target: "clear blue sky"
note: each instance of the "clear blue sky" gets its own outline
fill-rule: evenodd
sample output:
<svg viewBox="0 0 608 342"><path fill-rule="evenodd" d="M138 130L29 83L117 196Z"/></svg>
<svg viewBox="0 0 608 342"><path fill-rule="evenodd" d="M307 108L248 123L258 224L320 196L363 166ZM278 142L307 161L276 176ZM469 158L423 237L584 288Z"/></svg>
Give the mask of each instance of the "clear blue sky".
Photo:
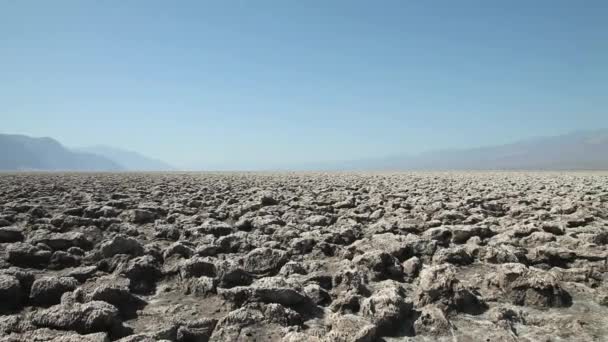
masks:
<svg viewBox="0 0 608 342"><path fill-rule="evenodd" d="M54 137L70 147L103 144L135 150L181 167L204 167L254 168L312 161L346 160L451 147L465 147L508 142L527 137L556 134L588 128L608 127L608 1L484 1L302 1L288 0L266 1L43 1L5 0L0 2L0 132Z"/></svg>

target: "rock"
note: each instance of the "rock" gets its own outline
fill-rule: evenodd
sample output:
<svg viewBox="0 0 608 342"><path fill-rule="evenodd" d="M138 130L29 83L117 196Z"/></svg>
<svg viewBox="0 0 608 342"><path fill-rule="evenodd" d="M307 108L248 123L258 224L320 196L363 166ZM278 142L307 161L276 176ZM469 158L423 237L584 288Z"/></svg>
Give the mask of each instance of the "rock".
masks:
<svg viewBox="0 0 608 342"><path fill-rule="evenodd" d="M211 219L206 221L196 230L202 234L209 234L213 235L217 237L223 236L231 234L234 230L232 226L224 222L216 220Z"/></svg>
<svg viewBox="0 0 608 342"><path fill-rule="evenodd" d="M102 243L100 248L102 255L106 258L108 258L118 254L127 254L133 256L139 256L144 253L144 249L140 242L133 238L120 235L117 235L110 240Z"/></svg>
<svg viewBox="0 0 608 342"><path fill-rule="evenodd" d="M37 268L44 268L48 263L51 257L52 252L27 243L16 242L18 243L13 243L7 246L6 251L6 260L13 265L17 266Z"/></svg>
<svg viewBox="0 0 608 342"><path fill-rule="evenodd" d="M22 290L25 298L30 290L35 279L35 271L28 270L15 267L11 267L0 271L0 274L9 275L16 278L19 282Z"/></svg>
<svg viewBox="0 0 608 342"><path fill-rule="evenodd" d="M423 268L420 274L419 281L416 294L417 306L420 307L436 302L442 298L449 301L453 296L453 288L458 281L455 277L455 270L453 266L449 264L443 264L441 265L431 266Z"/></svg>
<svg viewBox="0 0 608 342"><path fill-rule="evenodd" d="M174 255L178 255L185 258L189 258L194 254L194 250L186 244L182 242L176 242L172 244L164 251L163 256L164 259L168 259L170 256Z"/></svg>
<svg viewBox="0 0 608 342"><path fill-rule="evenodd" d="M566 307L572 305L572 299L569 293L562 288L555 276L550 273L538 269L530 268L518 263L510 263L506 264L502 264L497 271L487 276L486 285L491 291L495 290L502 291L511 303L517 305L523 305L537 307Z"/></svg>
<svg viewBox="0 0 608 342"><path fill-rule="evenodd" d="M30 322L24 322L20 314L12 314L9 312L4 311L10 308L4 308L0 315L0 336L4 337L9 334L14 333L20 333L24 331L34 329Z"/></svg>
<svg viewBox="0 0 608 342"><path fill-rule="evenodd" d="M384 214L385 213L384 210L380 209L378 209L371 213L369 218L372 220L377 220L381 218Z"/></svg>
<svg viewBox="0 0 608 342"><path fill-rule="evenodd" d="M358 266L368 270L373 273L373 278L377 280L392 279L397 279L403 276L403 270L397 259L385 252L381 251L370 251L354 258L353 263Z"/></svg>
<svg viewBox="0 0 608 342"><path fill-rule="evenodd" d="M207 258L199 257L194 257L183 261L180 266L180 275L182 279L205 276L212 277L212 278L216 276L216 268L214 263L210 262Z"/></svg>
<svg viewBox="0 0 608 342"><path fill-rule="evenodd" d="M130 280L119 276L110 275L97 278L85 284L74 292L74 296L76 301L81 303L85 303L93 301L102 301L111 304L120 310L124 317L130 315L139 307L143 305L142 301L137 298L130 293Z"/></svg>
<svg viewBox="0 0 608 342"><path fill-rule="evenodd" d="M355 314L359 313L363 297L357 294L352 291L344 291L339 293L338 297L332 302L329 308L332 312L343 314Z"/></svg>
<svg viewBox="0 0 608 342"><path fill-rule="evenodd" d="M251 219L251 229L256 229L254 230L263 229L268 229L269 227L278 226L284 226L285 222L278 217L274 215L266 215L262 216L257 216Z"/></svg>
<svg viewBox="0 0 608 342"><path fill-rule="evenodd" d="M326 340L340 342L370 342L375 341L377 334L377 327L368 321L358 316L348 314L344 315L337 315L335 314L330 317L331 325L331 331L326 335Z"/></svg>
<svg viewBox="0 0 608 342"><path fill-rule="evenodd" d="M496 247L490 246L480 249L479 258L483 261L496 264L527 262L526 254L526 250L524 249L508 245L501 245Z"/></svg>
<svg viewBox="0 0 608 342"><path fill-rule="evenodd" d="M176 241L180 239L181 234L179 229L173 225L169 224L163 224L159 225L155 225L155 230L154 235L156 238L163 239L167 239L172 241Z"/></svg>
<svg viewBox="0 0 608 342"><path fill-rule="evenodd" d="M436 216L435 214L435 219L442 221L444 223L448 223L452 224L461 222L465 220L466 216L459 212L455 210L443 210L445 211L440 211Z"/></svg>
<svg viewBox="0 0 608 342"><path fill-rule="evenodd" d="M281 342L323 342L320 338L316 336L312 336L308 334L300 332L288 332L281 340Z"/></svg>
<svg viewBox="0 0 608 342"><path fill-rule="evenodd" d="M290 247L293 252L300 254L307 254L311 252L317 243L317 240L310 238L295 238L297 239L293 239L290 243Z"/></svg>
<svg viewBox="0 0 608 342"><path fill-rule="evenodd" d="M59 304L61 300L61 296L66 292L71 292L79 285L76 279L69 277L43 277L34 281L30 293L30 302L35 305L42 306L47 306Z"/></svg>
<svg viewBox="0 0 608 342"><path fill-rule="evenodd" d="M155 213L152 212L147 210L141 209L133 209L135 210L131 210L129 214L130 222L138 224L143 224L147 223L154 222L154 221L156 217Z"/></svg>
<svg viewBox="0 0 608 342"><path fill-rule="evenodd" d="M238 230L243 231L250 231L252 228L252 221L248 218L241 217L235 224L235 226Z"/></svg>
<svg viewBox="0 0 608 342"><path fill-rule="evenodd" d="M437 241L438 244L442 246L448 246L452 237L452 231L444 226L440 227L431 228L427 230L423 233L423 237L427 238L431 240Z"/></svg>
<svg viewBox="0 0 608 342"><path fill-rule="evenodd" d="M307 284L303 289L303 293L313 301L317 305L324 306L328 305L331 301L331 296L327 291L317 284Z"/></svg>
<svg viewBox="0 0 608 342"><path fill-rule="evenodd" d="M593 221L593 217L588 217L574 214L567 217L565 217L565 219L567 227L571 228L580 227L584 226Z"/></svg>
<svg viewBox="0 0 608 342"><path fill-rule="evenodd" d="M19 280L15 277L11 275L4 274L0 274L0 303L2 303L0 306L0 314L3 309L13 310L18 308L21 306L22 294L23 294Z"/></svg>
<svg viewBox="0 0 608 342"><path fill-rule="evenodd" d="M38 218L42 218L44 217L48 214L46 209L40 206L33 206L28 212L28 214L34 217Z"/></svg>
<svg viewBox="0 0 608 342"><path fill-rule="evenodd" d="M96 333L81 335L82 334L60 331L46 328L42 328L18 333L12 333L2 338L2 342L38 341L77 342L109 342L110 340L106 333Z"/></svg>
<svg viewBox="0 0 608 342"><path fill-rule="evenodd" d="M601 285L603 278L603 274L593 267L585 266L587 267L573 268L563 269L558 267L554 267L549 270L556 278L559 282L569 282L585 284L585 285L597 289Z"/></svg>
<svg viewBox="0 0 608 342"><path fill-rule="evenodd" d="M467 242L467 240L474 236L478 236L482 239L488 238L494 235L493 231L489 228L484 226L454 226L450 228L452 235L452 242L456 244L462 244Z"/></svg>
<svg viewBox="0 0 608 342"><path fill-rule="evenodd" d="M402 266L404 275L411 279L412 279L418 276L418 273L422 266L422 263L418 257L415 256L408 259L402 263Z"/></svg>
<svg viewBox="0 0 608 342"><path fill-rule="evenodd" d="M74 208L69 208L63 211L63 214L73 216L82 216L84 212L84 207L72 207Z"/></svg>
<svg viewBox="0 0 608 342"><path fill-rule="evenodd" d="M517 322L522 322L521 315L522 317L522 313L516 311L511 308L503 306L498 306L488 310L487 315L490 321L497 323L502 321Z"/></svg>
<svg viewBox="0 0 608 342"><path fill-rule="evenodd" d="M369 297L364 299L361 305L361 315L367 318L378 327L378 335L385 336L396 331L402 324L406 317L411 316L413 307L412 301L406 298L406 291L397 283L390 281L386 281L378 284L379 290Z"/></svg>
<svg viewBox="0 0 608 342"><path fill-rule="evenodd" d="M217 323L217 320L208 318L205 318L190 322L186 324L179 327L177 331L176 338L177 342L182 342L197 341L204 342L209 340Z"/></svg>
<svg viewBox="0 0 608 342"><path fill-rule="evenodd" d="M65 275L69 277L75 278L77 280L82 283L93 276L97 271L97 266L83 266L81 267L74 268L65 274Z"/></svg>
<svg viewBox="0 0 608 342"><path fill-rule="evenodd" d="M385 233L383 234L375 234L368 238L360 239L353 243L350 247L363 253L368 251L379 250L386 252L401 261L413 256L431 256L435 253L436 247L436 241L421 238L413 234L409 234L405 236L391 233Z"/></svg>
<svg viewBox="0 0 608 342"><path fill-rule="evenodd" d="M603 230L605 231L600 231L592 235L589 240L592 243L599 245L607 245L608 243L608 230Z"/></svg>
<svg viewBox="0 0 608 342"><path fill-rule="evenodd" d="M218 293L221 297L230 302L235 306L238 307L246 303L258 302L265 303L276 303L288 307L311 303L310 299L301 293L290 284L280 277L267 277L259 280L251 286L238 286L228 289L224 289L218 288Z"/></svg>
<svg viewBox="0 0 608 342"><path fill-rule="evenodd" d="M562 203L560 206L556 206L552 208L551 209L551 213L561 214L565 214L567 215L572 214L577 211L577 206L575 203L569 202L564 202L566 203Z"/></svg>
<svg viewBox="0 0 608 342"><path fill-rule="evenodd" d="M426 305L433 304L437 305L445 310L453 310L473 314L479 314L486 310L487 306L480 297L480 296L470 289L462 285L455 276L456 272L454 267L450 264L443 264L423 268L419 277L419 283L415 293L414 299L417 307L422 307Z"/></svg>
<svg viewBox="0 0 608 342"><path fill-rule="evenodd" d="M465 248L461 246L456 246L458 247L453 247L441 249L437 251L433 257L433 263L439 264L448 263L458 265L466 265L470 264L474 261L473 257L469 254Z"/></svg>
<svg viewBox="0 0 608 342"><path fill-rule="evenodd" d="M148 294L154 291L156 285L156 281L161 277L162 273L160 269L160 266L155 258L149 255L145 255L130 260L117 272L130 280L130 290L135 293L142 294Z"/></svg>
<svg viewBox="0 0 608 342"><path fill-rule="evenodd" d="M196 247L196 248L194 253L199 256L215 256L219 253L221 249L220 246L213 244L201 244Z"/></svg>
<svg viewBox="0 0 608 342"><path fill-rule="evenodd" d="M67 268L76 267L80 265L81 259L78 257L64 251L59 250L54 252L51 257L49 263L49 268L57 270Z"/></svg>
<svg viewBox="0 0 608 342"><path fill-rule="evenodd" d="M339 201L333 204L333 207L337 209L353 208L355 205L355 199L354 197L350 197L342 201ZM376 216L380 216L382 215L378 215Z"/></svg>
<svg viewBox="0 0 608 342"><path fill-rule="evenodd" d="M341 228L333 234L329 238L325 240L326 242L341 245L349 245L357 240L361 238L361 232L355 229L349 228Z"/></svg>
<svg viewBox="0 0 608 342"><path fill-rule="evenodd" d="M429 336L435 337L451 335L451 324L441 309L436 306L431 305L423 307L418 317L414 323L414 330L416 335Z"/></svg>
<svg viewBox="0 0 608 342"><path fill-rule="evenodd" d="M545 244L556 240L556 236L554 234L545 232L534 232L529 235L521 239L522 244L526 246L534 246L543 245Z"/></svg>
<svg viewBox="0 0 608 342"><path fill-rule="evenodd" d="M152 327L150 327L143 333L130 335L122 338L116 341L125 342L155 342L159 341L166 342L177 341L177 332L180 326L185 324L184 322L171 320L169 321L156 324Z"/></svg>
<svg viewBox="0 0 608 342"><path fill-rule="evenodd" d="M83 256L85 255L85 251L82 249L78 247L71 247L67 249L67 253L71 254L75 256Z"/></svg>
<svg viewBox="0 0 608 342"><path fill-rule="evenodd" d="M73 216L60 217L62 218L57 217L52 220L55 225L59 226L63 229L68 229L76 227L80 227L93 225L93 219Z"/></svg>
<svg viewBox="0 0 608 342"><path fill-rule="evenodd" d="M284 335L284 331L281 327L301 325L303 320L298 313L290 309L277 304L250 304L233 311L218 321L209 340L211 342L248 340L278 340Z"/></svg>
<svg viewBox="0 0 608 342"><path fill-rule="evenodd" d="M99 332L108 332L112 335L120 335L122 328L122 324L119 318L118 310L113 306L107 303L99 301L94 301L83 304L77 303L71 305L56 305L44 310L40 310L33 313L31 320L33 324L39 327L44 327L61 330L73 330L81 334L85 334Z"/></svg>
<svg viewBox="0 0 608 342"><path fill-rule="evenodd" d="M608 290L604 290L597 295L597 303L603 306L608 306Z"/></svg>
<svg viewBox="0 0 608 342"><path fill-rule="evenodd" d="M50 247L53 251L62 250L66 250L71 247L78 247L84 249L89 249L90 243L85 237L83 233L77 232L56 233L46 232L39 232L33 236L29 239L30 243L35 245L41 243L46 245Z"/></svg>
<svg viewBox="0 0 608 342"><path fill-rule="evenodd" d="M219 281L218 286L225 288L230 288L236 286L245 286L251 284L253 280L253 276L248 272L243 269L239 264L233 261L224 261L216 265L217 276Z"/></svg>
<svg viewBox="0 0 608 342"><path fill-rule="evenodd" d="M271 193L264 193L260 198L260 204L263 206L269 206L276 205L279 203L278 202Z"/></svg>
<svg viewBox="0 0 608 342"><path fill-rule="evenodd" d="M565 232L565 227L561 224L557 222L543 222L542 226L540 227L546 232L551 233L555 235L563 235Z"/></svg>
<svg viewBox="0 0 608 342"><path fill-rule="evenodd" d="M16 227L1 227L0 230L0 243L6 243L19 242L24 240L24 236L21 229Z"/></svg>
<svg viewBox="0 0 608 342"><path fill-rule="evenodd" d="M329 225L330 222L326 216L320 215L314 215L309 217L304 221L307 223L311 225L312 226L325 226Z"/></svg>
<svg viewBox="0 0 608 342"><path fill-rule="evenodd" d="M355 293L367 296L369 295L368 282L369 284L368 274L360 270L354 269L343 269L334 275L332 282L332 286L335 291L351 291Z"/></svg>
<svg viewBox="0 0 608 342"><path fill-rule="evenodd" d="M243 264L244 270L251 273L260 274L273 273L278 271L288 260L288 254L284 251L276 249L261 247L262 248L257 248L248 253L243 259Z"/></svg>
<svg viewBox="0 0 608 342"><path fill-rule="evenodd" d="M104 206L98 210L98 216L109 218L115 217L119 215L120 213L120 211L113 207L109 206Z"/></svg>
<svg viewBox="0 0 608 342"><path fill-rule="evenodd" d="M142 333L144 334L137 334L126 336L116 341L119 342L151 342L164 341L162 342L168 341L172 341L170 340L160 340L153 337L148 334Z"/></svg>
<svg viewBox="0 0 608 342"><path fill-rule="evenodd" d="M303 275L307 273L306 270L302 264L297 262L291 261L290 261L283 265L279 272L279 274L284 275L282 276L288 277L294 274L298 274Z"/></svg>
<svg viewBox="0 0 608 342"><path fill-rule="evenodd" d="M575 260L577 256L575 252L565 248L557 247L552 247L543 246L535 248L529 250L526 256L526 258L531 265L545 264L560 267L567 268L567 265Z"/></svg>
<svg viewBox="0 0 608 342"><path fill-rule="evenodd" d="M205 276L199 276L201 277L191 279L186 283L185 294L191 294L198 297L205 297L210 296L216 294L217 282L214 278L209 277Z"/></svg>
<svg viewBox="0 0 608 342"><path fill-rule="evenodd" d="M317 271L315 272L311 272L306 274L301 280L303 284L313 283L317 284L326 290L331 290L333 286L333 280L331 274L327 272L321 271Z"/></svg>

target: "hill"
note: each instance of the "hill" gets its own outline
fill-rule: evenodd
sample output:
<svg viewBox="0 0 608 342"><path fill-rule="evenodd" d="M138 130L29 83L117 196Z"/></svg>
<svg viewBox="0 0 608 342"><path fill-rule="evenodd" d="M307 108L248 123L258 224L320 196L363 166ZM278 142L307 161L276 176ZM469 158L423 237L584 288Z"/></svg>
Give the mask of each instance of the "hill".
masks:
<svg viewBox="0 0 608 342"><path fill-rule="evenodd" d="M46 137L40 138L35 138L23 135L4 134L0 134L0 170L9 171L44 170L53 171L120 171L125 169L121 165L105 157L89 153L72 151L54 139Z"/></svg>
<svg viewBox="0 0 608 342"><path fill-rule="evenodd" d="M150 158L139 153L108 146L94 146L80 149L80 151L96 154L105 157L114 161L121 165L130 171L169 171L174 170L174 167L158 159Z"/></svg>

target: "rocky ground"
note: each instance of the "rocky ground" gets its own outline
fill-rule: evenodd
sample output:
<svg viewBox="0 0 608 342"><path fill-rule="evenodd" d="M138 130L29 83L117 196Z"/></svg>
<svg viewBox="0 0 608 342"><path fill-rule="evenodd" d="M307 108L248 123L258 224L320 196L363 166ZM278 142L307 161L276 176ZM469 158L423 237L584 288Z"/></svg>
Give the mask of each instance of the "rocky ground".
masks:
<svg viewBox="0 0 608 342"><path fill-rule="evenodd" d="M266 174L229 173L217 174L0 174L0 341L322 341L608 341L608 173L482 173L320 174L288 173Z"/></svg>

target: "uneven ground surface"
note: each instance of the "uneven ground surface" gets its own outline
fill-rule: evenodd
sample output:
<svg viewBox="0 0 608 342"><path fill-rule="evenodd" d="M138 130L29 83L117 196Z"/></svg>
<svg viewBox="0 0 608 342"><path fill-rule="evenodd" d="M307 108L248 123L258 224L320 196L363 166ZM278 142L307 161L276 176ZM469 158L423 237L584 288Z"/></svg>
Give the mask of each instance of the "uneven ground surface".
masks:
<svg viewBox="0 0 608 342"><path fill-rule="evenodd" d="M608 341L608 282L607 278L608 210L608 174L602 173L496 173L307 174L303 173L252 174L0 174L0 341L9 341L347 341Z"/></svg>

